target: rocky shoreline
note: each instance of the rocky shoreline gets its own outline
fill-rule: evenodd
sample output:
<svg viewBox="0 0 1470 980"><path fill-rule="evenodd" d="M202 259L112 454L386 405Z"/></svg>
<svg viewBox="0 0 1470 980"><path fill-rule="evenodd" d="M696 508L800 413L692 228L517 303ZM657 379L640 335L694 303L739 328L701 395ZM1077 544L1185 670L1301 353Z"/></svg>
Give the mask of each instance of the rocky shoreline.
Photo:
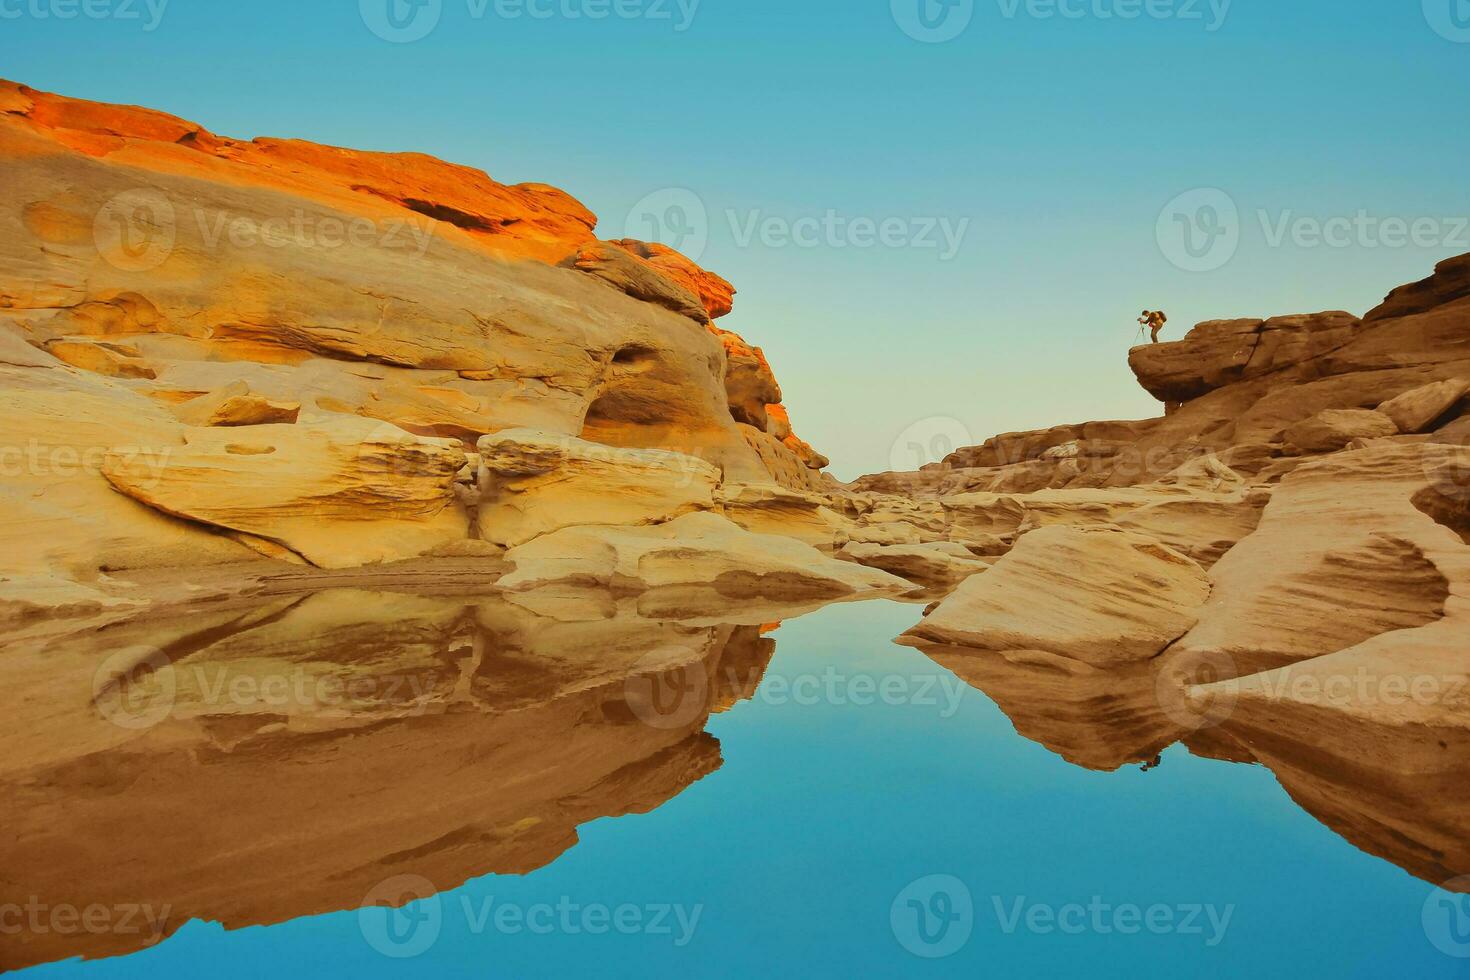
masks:
<svg viewBox="0 0 1470 980"><path fill-rule="evenodd" d="M391 596L383 622L433 623L434 645L470 621L499 635L575 633L577 710L603 709L643 655L676 639L684 664L761 646L760 627L831 602L883 597L913 602L916 625L901 638L995 699L1024 735L1091 769L1145 762L1176 740L1212 757L1265 763L1302 805L1360 845L1436 882L1470 870L1470 354L1470 255L1450 259L1361 318L1345 311L1201 323L1180 341L1134 348L1127 362L1164 414L1000 435L918 472L874 474L845 485L824 472L828 460L794 433L774 372L760 349L714 324L734 307L734 286L663 245L596 237L597 218L566 193L540 184L500 185L484 173L415 154L368 153L286 140L235 141L161 112L71 100L0 81L0 148L12 190L0 205L0 405L9 426L0 532L0 618L18 651L5 672L38 710L38 733L21 768L80 779L89 754L113 750L46 723L91 712L148 659L94 662L156 624L281 605L297 644L332 626L331 595ZM630 760L662 759L635 780L598 771L554 791L601 815L653 804L719 763L698 739L707 711L665 738L627 747ZM274 732L311 721L199 710L150 735L165 753L273 745ZM433 708L449 728L481 675L439 662ZM530 849L542 863L565 846L578 817L557 818ZM201 894L196 913L244 923L261 917ZM248 761L245 786L274 778L271 759ZM43 652L62 639L70 645L64 679ZM305 899L293 916L341 904L337 895ZM556 643L536 639L526 659L560 656ZM423 733L426 755L445 750L438 729Z"/></svg>

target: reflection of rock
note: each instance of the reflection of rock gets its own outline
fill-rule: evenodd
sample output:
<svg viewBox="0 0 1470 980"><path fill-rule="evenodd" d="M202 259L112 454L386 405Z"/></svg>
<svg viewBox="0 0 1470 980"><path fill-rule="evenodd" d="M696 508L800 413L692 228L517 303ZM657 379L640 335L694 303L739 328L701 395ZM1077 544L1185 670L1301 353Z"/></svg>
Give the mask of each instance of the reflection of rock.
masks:
<svg viewBox="0 0 1470 980"><path fill-rule="evenodd" d="M920 648L926 655L990 698L1007 715L1022 736L1039 743L1076 766L1108 772L1129 764L1147 761L1182 735L1182 728L1161 709L1157 694L1157 667L1149 662L1102 670L1069 659L1035 651L1011 651L1001 654L925 643L906 638L899 642Z"/></svg>
<svg viewBox="0 0 1470 980"><path fill-rule="evenodd" d="M1234 709L1222 728L1269 768L1299 805L1360 849L1383 858L1436 885L1470 872L1470 675L1463 653L1465 632L1436 626L1395 635L1356 649L1239 682L1215 685L1227 693Z"/></svg>
<svg viewBox="0 0 1470 980"><path fill-rule="evenodd" d="M619 615L594 622L562 624L492 598L433 598L342 590L169 620L153 617L48 643L8 644L3 678L30 709L0 770L7 824L0 855L9 893L35 896L47 905L144 904L168 911L165 934L198 917L234 928L357 907L378 883L397 874L420 875L444 890L486 873L524 873L547 864L576 842L577 825L599 817L649 811L720 765L718 744L701 731L709 712L749 695L773 648L755 627L696 627ZM141 934L24 933L9 938L0 965L14 967L79 955L105 957L143 947L157 938ZM650 717L638 698L672 671L706 679L678 709ZM92 706L92 673L110 652L151 649L156 672L127 671L125 659L111 659ZM152 728L121 728L107 718L157 720Z"/></svg>
<svg viewBox="0 0 1470 980"><path fill-rule="evenodd" d="M1199 609L1209 594L1205 574L1195 562L1145 536L1116 528L1051 526L1025 534L1015 548L986 573L968 579L926 619L905 634L919 640L994 651L1041 650L1100 668L1151 659L1196 623Z"/></svg>
<svg viewBox="0 0 1470 980"><path fill-rule="evenodd" d="M711 588L720 595L792 599L851 599L901 594L912 589L908 583L886 573L830 558L809 545L789 538L750 533L715 514L691 514L665 524L647 528L603 527L571 527L549 534L506 553L515 570L500 580L500 588L515 592L555 586L602 586L624 594L683 587Z"/></svg>

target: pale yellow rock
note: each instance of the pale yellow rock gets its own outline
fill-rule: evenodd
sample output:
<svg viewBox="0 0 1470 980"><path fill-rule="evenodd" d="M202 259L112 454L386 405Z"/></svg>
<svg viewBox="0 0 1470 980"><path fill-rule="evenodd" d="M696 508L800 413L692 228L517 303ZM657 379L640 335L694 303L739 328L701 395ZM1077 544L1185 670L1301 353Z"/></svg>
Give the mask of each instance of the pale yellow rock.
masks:
<svg viewBox="0 0 1470 980"><path fill-rule="evenodd" d="M1453 590L1460 588L1468 550L1452 528L1436 522L1431 513L1443 513L1447 522L1469 496L1456 463L1470 467L1470 450L1438 444L1406 445L1386 443L1308 463L1287 476L1276 490L1256 529L1210 570L1214 591L1197 624L1170 655L1214 658L1241 676L1338 651L1383 634L1424 626L1443 617Z"/></svg>
<svg viewBox="0 0 1470 980"><path fill-rule="evenodd" d="M987 571L991 565L978 559L961 546L943 544L897 545L877 545L852 542L840 550L839 556L869 567L878 568L912 581L923 583L946 583L963 580L975 574Z"/></svg>
<svg viewBox="0 0 1470 980"><path fill-rule="evenodd" d="M453 501L454 474L464 465L464 452L452 441L423 439L385 424L343 416L328 422L250 427L246 429L191 428L184 431L184 444L173 448L161 459L141 459L124 451L108 452L101 471L117 490L172 516L259 537L283 546L321 567L336 568L407 558L468 535L466 518Z"/></svg>
<svg viewBox="0 0 1470 980"><path fill-rule="evenodd" d="M988 572L968 579L925 620L904 635L913 639L995 651L1040 650L1101 668L1152 659L1191 627L1209 593L1204 571L1194 561L1146 536L1116 528L1053 526L1030 532Z"/></svg>
<svg viewBox="0 0 1470 980"><path fill-rule="evenodd" d="M561 585L598 586L629 592L688 586L708 586L721 593L775 598L826 597L843 599L901 594L912 590L911 584L884 572L827 557L811 546L789 538L749 533L718 514L697 513L652 528L576 527L563 529L509 551L506 556L516 569L500 580L500 587L511 592Z"/></svg>
<svg viewBox="0 0 1470 980"><path fill-rule="evenodd" d="M715 467L693 456L663 451L620 449L565 436L519 428L481 438L477 448L486 482L479 513L480 537L511 548L561 528L585 525L643 525L664 522L691 512L714 509L713 493L721 475Z"/></svg>
<svg viewBox="0 0 1470 980"><path fill-rule="evenodd" d="M818 547L830 548L847 533L849 523L828 506L829 501L826 496L809 491L792 490L775 484L726 484L716 491L715 498L721 512L740 527L756 533L788 536Z"/></svg>

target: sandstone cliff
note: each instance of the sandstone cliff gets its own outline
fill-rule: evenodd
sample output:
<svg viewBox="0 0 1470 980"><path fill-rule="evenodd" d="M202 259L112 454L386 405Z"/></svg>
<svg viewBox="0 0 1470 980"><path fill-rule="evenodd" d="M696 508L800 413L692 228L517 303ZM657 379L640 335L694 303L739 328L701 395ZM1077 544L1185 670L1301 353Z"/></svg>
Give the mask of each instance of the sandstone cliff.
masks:
<svg viewBox="0 0 1470 980"><path fill-rule="evenodd" d="M509 513L493 498L477 520L480 490L499 491L479 473L478 439L511 430L622 449L676 452L729 487L764 486L807 492L822 487L824 459L792 434L774 375L760 350L711 322L732 309L734 287L669 248L631 240L599 241L595 216L568 194L541 184L501 185L481 171L417 154L372 153L277 139L234 140L161 112L68 99L0 81L0 154L7 180L0 206L0 404L8 423L0 594L25 608L64 609L116 599L107 575L268 557L334 567L414 557L477 536L490 515Z"/></svg>

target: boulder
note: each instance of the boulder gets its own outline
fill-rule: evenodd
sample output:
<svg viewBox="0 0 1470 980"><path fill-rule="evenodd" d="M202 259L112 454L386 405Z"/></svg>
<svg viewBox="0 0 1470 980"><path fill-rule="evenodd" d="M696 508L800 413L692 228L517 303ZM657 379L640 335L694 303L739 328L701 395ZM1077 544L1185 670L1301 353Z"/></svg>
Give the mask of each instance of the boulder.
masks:
<svg viewBox="0 0 1470 980"><path fill-rule="evenodd" d="M979 560L962 546L945 543L910 545L881 545L852 542L840 549L839 556L866 566L880 569L914 582L943 584L962 580L989 569L989 563Z"/></svg>
<svg viewBox="0 0 1470 980"><path fill-rule="evenodd" d="M574 527L557 531L510 550L505 557L516 569L498 582L502 589L516 593L552 586L589 586L630 593L681 587L709 587L722 594L770 598L812 598L847 599L901 594L913 590L910 584L887 573L825 556L815 548L789 538L751 533L715 514L691 514L665 524L643 528L615 527Z"/></svg>
<svg viewBox="0 0 1470 980"><path fill-rule="evenodd" d="M699 322L708 322L709 315L702 301L692 292L671 280L650 264L641 260L617 244L601 241L584 244L567 262L567 266L592 275L636 299L658 305Z"/></svg>
<svg viewBox="0 0 1470 980"><path fill-rule="evenodd" d="M1192 627L1210 591L1205 574L1196 562L1144 535L1115 528L1051 526L1030 532L986 573L969 578L927 618L904 635L909 639L993 651L1033 650L1068 658L1096 667L1113 667L1153 658Z"/></svg>
<svg viewBox="0 0 1470 980"><path fill-rule="evenodd" d="M1358 409L1324 411L1287 429L1283 435L1288 451L1298 455L1333 452L1340 450L1356 440L1391 437L1399 434L1399 427L1390 417L1378 411Z"/></svg>
<svg viewBox="0 0 1470 980"><path fill-rule="evenodd" d="M1380 405L1377 410L1391 419L1402 433L1415 434L1428 431L1470 392L1470 380L1456 378L1434 383L1408 391Z"/></svg>
<svg viewBox="0 0 1470 980"><path fill-rule="evenodd" d="M453 486L456 473L465 465L464 453L454 441L425 439L370 420L342 417L310 424L253 426L248 429L190 428L183 431L182 445L165 447L153 456L130 449L110 450L102 461L101 473L115 489L165 514L240 535L245 543L273 545L322 568L340 568L412 557L468 535L467 518L454 503Z"/></svg>
<svg viewBox="0 0 1470 980"><path fill-rule="evenodd" d="M693 456L656 450L619 449L571 437L518 428L483 437L476 446L485 480L478 516L479 537L511 548L561 528L582 525L643 525L664 522L685 514L714 508L713 492L721 476L715 467Z"/></svg>
<svg viewBox="0 0 1470 980"><path fill-rule="evenodd" d="M1196 326L1181 341L1140 346L1130 352L1129 363L1142 386L1160 400L1169 403L1184 403L1226 386L1281 371L1330 352L1350 342L1361 326L1361 320L1349 313L1336 311L1316 314L1277 317L1268 320L1246 319L1207 321Z"/></svg>
<svg viewBox="0 0 1470 980"><path fill-rule="evenodd" d="M298 419L301 407L299 402L279 401L251 392L248 384L242 381L183 403L174 408L174 413L184 424L192 426L220 426L224 427L295 423Z"/></svg>

